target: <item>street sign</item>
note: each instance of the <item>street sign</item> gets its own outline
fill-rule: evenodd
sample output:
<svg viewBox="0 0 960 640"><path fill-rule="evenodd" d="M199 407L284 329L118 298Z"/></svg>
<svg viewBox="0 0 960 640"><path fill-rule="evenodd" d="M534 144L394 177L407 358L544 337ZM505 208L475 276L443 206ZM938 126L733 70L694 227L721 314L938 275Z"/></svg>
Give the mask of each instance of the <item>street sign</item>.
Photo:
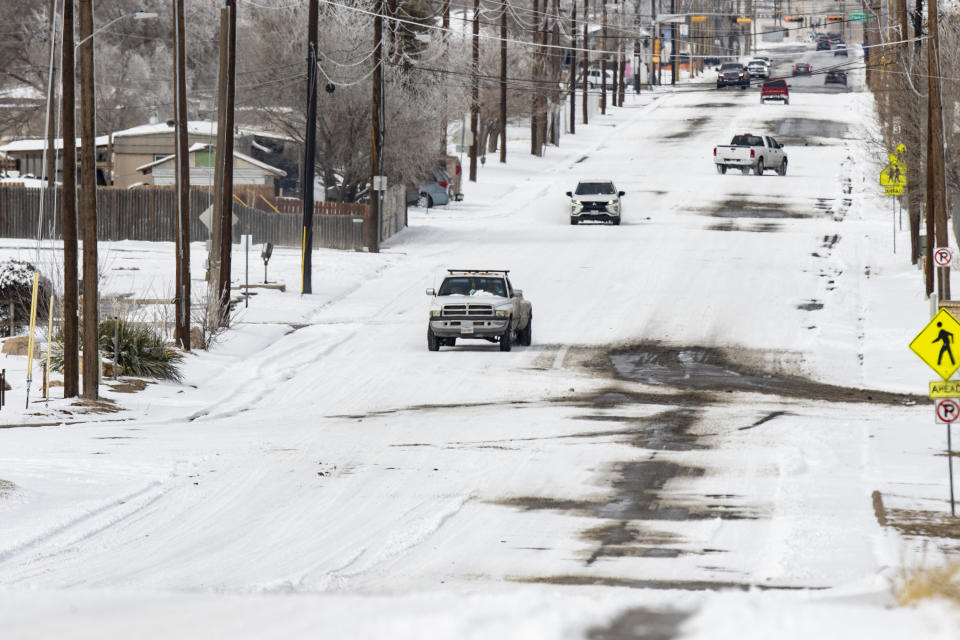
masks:
<svg viewBox="0 0 960 640"><path fill-rule="evenodd" d="M885 186L884 189L884 196L902 196L904 188L901 186Z"/></svg>
<svg viewBox="0 0 960 640"><path fill-rule="evenodd" d="M693 22L706 22L706 16L700 15L695 15L690 17L690 21Z"/></svg>
<svg viewBox="0 0 960 640"><path fill-rule="evenodd" d="M211 228L213 212L213 207L212 205L199 215L199 219L201 223L209 229ZM236 214L232 214L232 224L236 224L239 220Z"/></svg>
<svg viewBox="0 0 960 640"><path fill-rule="evenodd" d="M955 336L960 335L960 323L946 309L940 309L938 312L909 345L910 349L915 353L943 379L948 380L960 367L960 352L955 356L953 352Z"/></svg>
<svg viewBox="0 0 960 640"><path fill-rule="evenodd" d="M955 424L960 418L960 399L956 398L937 398L935 401L935 415L937 424Z"/></svg>
<svg viewBox="0 0 960 640"><path fill-rule="evenodd" d="M891 160L880 173L879 178L879 184L882 186L896 186L903 187L907 186L907 182L906 167L895 161L895 157L891 155Z"/></svg>
<svg viewBox="0 0 960 640"><path fill-rule="evenodd" d="M937 381L929 382L929 398L960 398L960 381L956 380L951 380L947 381Z"/></svg>
<svg viewBox="0 0 960 640"><path fill-rule="evenodd" d="M752 19L748 17L738 17L737 19L737 23L751 23Z"/></svg>
<svg viewBox="0 0 960 640"><path fill-rule="evenodd" d="M682 24L679 24L679 36L683 37L687 37L688 35L688 25L684 23L680 23Z"/></svg>
<svg viewBox="0 0 960 640"><path fill-rule="evenodd" d="M862 13L852 13L849 17L850 21L855 22L866 22L866 15Z"/></svg>
<svg viewBox="0 0 960 640"><path fill-rule="evenodd" d="M953 254L951 249L946 247L934 248L933 258L934 262L937 267L947 267L951 266Z"/></svg>

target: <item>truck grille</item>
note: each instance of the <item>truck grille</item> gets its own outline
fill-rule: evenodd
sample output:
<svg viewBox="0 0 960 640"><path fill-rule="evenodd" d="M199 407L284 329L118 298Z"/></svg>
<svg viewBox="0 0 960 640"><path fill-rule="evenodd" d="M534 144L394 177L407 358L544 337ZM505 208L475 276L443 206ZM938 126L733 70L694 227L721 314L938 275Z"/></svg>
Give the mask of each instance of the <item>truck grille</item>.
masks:
<svg viewBox="0 0 960 640"><path fill-rule="evenodd" d="M448 317L477 316L494 316L493 305L483 304L451 304L449 305L444 305L442 311L442 317Z"/></svg>

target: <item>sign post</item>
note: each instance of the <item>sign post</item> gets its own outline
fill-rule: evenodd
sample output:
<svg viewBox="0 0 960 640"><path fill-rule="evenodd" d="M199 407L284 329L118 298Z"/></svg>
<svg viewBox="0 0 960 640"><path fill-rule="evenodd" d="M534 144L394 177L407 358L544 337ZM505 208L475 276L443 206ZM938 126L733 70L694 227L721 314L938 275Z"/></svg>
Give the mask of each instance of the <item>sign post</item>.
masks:
<svg viewBox="0 0 960 640"><path fill-rule="evenodd" d="M951 516L956 516L952 456L952 442L951 425L960 421L960 381L949 380L960 366L953 352L955 337L960 334L960 322L946 309L941 308L909 345L910 349L938 374L943 381L931 382L929 388L929 396L935 400L935 422L947 426L947 454L950 494ZM934 252L934 261L939 265L944 261L948 266L952 260L952 253L949 249L939 248Z"/></svg>

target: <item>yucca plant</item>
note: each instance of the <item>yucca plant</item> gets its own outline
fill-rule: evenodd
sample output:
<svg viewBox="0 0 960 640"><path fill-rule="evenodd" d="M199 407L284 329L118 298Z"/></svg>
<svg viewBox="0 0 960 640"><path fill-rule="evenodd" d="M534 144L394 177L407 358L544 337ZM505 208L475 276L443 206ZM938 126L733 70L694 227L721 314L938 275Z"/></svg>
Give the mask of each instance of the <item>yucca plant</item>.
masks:
<svg viewBox="0 0 960 640"><path fill-rule="evenodd" d="M98 343L101 357L112 360L114 356L114 335L116 326L118 341L118 365L125 375L140 377L180 381L182 377L179 366L183 359L183 354L166 344L159 333L148 325L110 319L100 323L98 330ZM56 371L63 371L63 335L61 331L56 337L51 349L51 368Z"/></svg>

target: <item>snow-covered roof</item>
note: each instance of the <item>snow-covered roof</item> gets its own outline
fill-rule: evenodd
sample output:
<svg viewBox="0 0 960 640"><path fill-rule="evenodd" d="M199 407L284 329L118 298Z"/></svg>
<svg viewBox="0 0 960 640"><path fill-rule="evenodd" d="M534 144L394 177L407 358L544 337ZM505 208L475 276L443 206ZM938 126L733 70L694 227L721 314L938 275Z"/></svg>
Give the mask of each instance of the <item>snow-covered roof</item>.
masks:
<svg viewBox="0 0 960 640"><path fill-rule="evenodd" d="M233 156L269 172L282 177L287 175L285 171L256 159L240 152L234 151ZM175 157L174 153L138 167L137 171L145 172L152 168L170 161ZM189 149L189 153L193 153L197 151L201 151L213 148L215 146L207 143L195 143Z"/></svg>
<svg viewBox="0 0 960 640"><path fill-rule="evenodd" d="M30 151L42 151L45 145L45 139L28 139L16 140L0 146L0 152L6 153ZM109 136L98 136L96 139L96 146L107 146L109 143ZM54 142L54 149L63 149L63 140L58 138ZM81 138L76 138L76 147L79 149L81 145Z"/></svg>
<svg viewBox="0 0 960 640"><path fill-rule="evenodd" d="M112 133L114 138L171 133L175 130L174 126L163 123L141 125ZM192 135L198 135L217 136L217 123L213 121L187 121L187 134ZM243 136L248 135L287 140L293 140L288 136L247 127L237 127L237 134Z"/></svg>

